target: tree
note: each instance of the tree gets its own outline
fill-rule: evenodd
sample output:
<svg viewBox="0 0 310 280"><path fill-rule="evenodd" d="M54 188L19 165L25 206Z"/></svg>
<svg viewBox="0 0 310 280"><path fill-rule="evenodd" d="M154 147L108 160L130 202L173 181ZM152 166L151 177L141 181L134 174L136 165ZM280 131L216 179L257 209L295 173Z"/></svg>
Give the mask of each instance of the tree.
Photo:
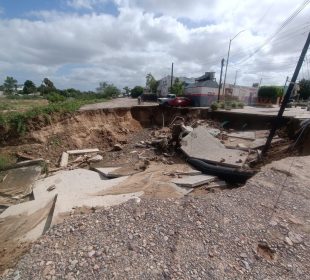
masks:
<svg viewBox="0 0 310 280"><path fill-rule="evenodd" d="M303 79L299 81L299 98L304 100L308 100L310 97L310 80Z"/></svg>
<svg viewBox="0 0 310 280"><path fill-rule="evenodd" d="M122 89L125 91L125 96L129 96L130 92L130 88L127 86Z"/></svg>
<svg viewBox="0 0 310 280"><path fill-rule="evenodd" d="M259 88L258 95L259 98L269 99L270 101L275 102L277 98L278 97L282 97L283 95L283 87L275 86L263 86Z"/></svg>
<svg viewBox="0 0 310 280"><path fill-rule="evenodd" d="M36 87L34 83L30 80L26 80L24 83L23 92L23 94L30 94L35 92L36 91Z"/></svg>
<svg viewBox="0 0 310 280"><path fill-rule="evenodd" d="M150 93L155 93L157 92L158 84L159 86L159 81L156 81L156 80L151 73L148 73L146 77L146 85L149 89L152 92Z"/></svg>
<svg viewBox="0 0 310 280"><path fill-rule="evenodd" d="M113 84L109 84L106 82L101 82L100 81L99 86L97 89L97 93L102 94L106 97L110 98L114 98L118 96L120 94L120 90L115 86Z"/></svg>
<svg viewBox="0 0 310 280"><path fill-rule="evenodd" d="M17 80L12 77L7 76L5 80L3 85L4 93L4 94L8 95L12 95L17 89Z"/></svg>
<svg viewBox="0 0 310 280"><path fill-rule="evenodd" d="M143 94L143 90L144 91L143 87L139 86L135 86L131 91L131 94L132 98L136 98Z"/></svg>
<svg viewBox="0 0 310 280"><path fill-rule="evenodd" d="M100 81L99 86L100 87L96 88L97 93L103 94L103 93L105 89L108 85L108 83L106 82L101 82Z"/></svg>
<svg viewBox="0 0 310 280"><path fill-rule="evenodd" d="M41 93L43 95L44 95L48 94L52 92L56 92L57 90L52 81L47 78L44 78L42 82L42 83L38 89Z"/></svg>
<svg viewBox="0 0 310 280"><path fill-rule="evenodd" d="M171 94L174 94L178 96L183 95L184 89L184 82L182 82L178 79L180 78L176 78L173 85L172 86L169 90Z"/></svg>

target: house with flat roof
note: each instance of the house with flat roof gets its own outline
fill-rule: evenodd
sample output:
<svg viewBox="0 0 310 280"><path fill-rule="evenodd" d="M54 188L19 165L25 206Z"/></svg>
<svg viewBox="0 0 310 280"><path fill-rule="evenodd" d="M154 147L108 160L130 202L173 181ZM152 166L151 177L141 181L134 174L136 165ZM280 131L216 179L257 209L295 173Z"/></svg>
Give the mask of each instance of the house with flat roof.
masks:
<svg viewBox="0 0 310 280"><path fill-rule="evenodd" d="M195 79L195 82L187 85L185 88L184 93L185 96L192 100L193 107L194 106L201 107L206 106L210 106L213 102L217 100L218 88L219 86L215 78L214 72L206 72L205 74Z"/></svg>

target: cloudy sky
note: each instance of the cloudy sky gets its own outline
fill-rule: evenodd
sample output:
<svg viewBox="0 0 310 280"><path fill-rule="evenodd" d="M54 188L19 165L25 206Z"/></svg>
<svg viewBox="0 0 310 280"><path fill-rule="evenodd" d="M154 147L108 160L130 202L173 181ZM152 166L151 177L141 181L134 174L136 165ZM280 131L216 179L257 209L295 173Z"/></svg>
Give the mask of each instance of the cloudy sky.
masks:
<svg viewBox="0 0 310 280"><path fill-rule="evenodd" d="M229 40L241 30L245 30L232 41L230 61L226 81L233 84L237 70L237 84L249 85L262 79L262 84L283 84L287 76L291 76L310 29L310 4L305 7L293 20L279 32L279 28L290 15L304 3L310 1L298 0L190 0L32 0L0 0L0 83L8 76L14 76L21 84L27 79L32 79L38 86L45 76L52 80L58 88L74 87L84 90L94 90L100 81L108 81L120 87L140 85L145 85L145 75L150 72L158 79L170 73L171 62L175 62L175 76L197 77L208 71L215 71L218 80L221 59L226 58ZM308 51L308 64L305 60L300 77L309 78L310 56Z"/></svg>

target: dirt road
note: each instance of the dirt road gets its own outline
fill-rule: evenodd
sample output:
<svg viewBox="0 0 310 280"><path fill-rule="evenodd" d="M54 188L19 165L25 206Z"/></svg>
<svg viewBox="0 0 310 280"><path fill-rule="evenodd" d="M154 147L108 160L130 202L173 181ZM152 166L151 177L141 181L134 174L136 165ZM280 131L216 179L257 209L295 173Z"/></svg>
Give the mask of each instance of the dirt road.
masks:
<svg viewBox="0 0 310 280"><path fill-rule="evenodd" d="M79 111L92 110L108 108L126 108L136 106L138 106L138 104L138 103L137 99L127 98L117 98L106 102L91 104L86 105L81 107ZM158 104L155 102L144 102L143 104L139 105L140 106L155 106Z"/></svg>

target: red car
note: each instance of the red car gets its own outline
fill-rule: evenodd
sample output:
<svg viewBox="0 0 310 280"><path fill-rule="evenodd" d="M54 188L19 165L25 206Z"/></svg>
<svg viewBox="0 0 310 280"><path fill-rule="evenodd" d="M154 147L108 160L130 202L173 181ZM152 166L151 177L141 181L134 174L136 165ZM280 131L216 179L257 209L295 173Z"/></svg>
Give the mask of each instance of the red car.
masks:
<svg viewBox="0 0 310 280"><path fill-rule="evenodd" d="M178 107L186 107L191 105L191 100L185 97L177 97L173 99L168 101L167 102L169 106Z"/></svg>

